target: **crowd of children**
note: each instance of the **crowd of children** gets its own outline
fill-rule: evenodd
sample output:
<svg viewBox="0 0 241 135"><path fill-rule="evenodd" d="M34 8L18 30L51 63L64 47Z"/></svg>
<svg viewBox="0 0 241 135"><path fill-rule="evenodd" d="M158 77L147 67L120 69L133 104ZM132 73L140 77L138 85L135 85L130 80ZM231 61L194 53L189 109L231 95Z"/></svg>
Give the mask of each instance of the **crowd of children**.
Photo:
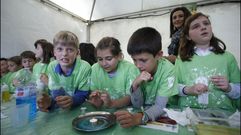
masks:
<svg viewBox="0 0 241 135"><path fill-rule="evenodd" d="M1 58L1 83L6 83L9 87L10 93L14 93L15 87L19 85L19 81L17 77L23 75L22 71L27 68L33 73L33 78L37 81L41 81L46 85L48 92L43 94L37 101L38 105L40 111L47 112L51 111L57 108L67 109L78 106L85 102L88 102L98 108L104 107L117 109L122 107L131 106L138 108L143 108L142 112L133 113L123 110L118 110L114 113L118 122L124 128L147 123L149 121L154 121L163 114L163 108L173 104L171 101L175 98L176 104L179 108L191 107L192 108L218 108L234 112L236 109L240 110L240 71L237 62L232 54L224 49L227 47L223 41L214 36L212 29L211 23L207 15L201 13L189 14L185 15L184 10L180 8L174 11L180 11L182 22L181 26L175 29L181 29L178 34L178 42L175 46L174 52L169 54L175 55L175 61L169 61L168 57L163 57L162 46L162 38L159 32L155 29L151 27L146 27L140 28L133 33L128 42L127 51L133 60L133 64L125 60L122 53L120 41L113 37L105 37L101 39L93 50L91 56L95 56L89 63L84 60L84 55L80 57L81 52L79 40L75 34L69 31L60 31L54 37L53 44L44 39L39 39L34 43L35 53L31 51L24 51L19 56L15 56L8 59Z"/></svg>

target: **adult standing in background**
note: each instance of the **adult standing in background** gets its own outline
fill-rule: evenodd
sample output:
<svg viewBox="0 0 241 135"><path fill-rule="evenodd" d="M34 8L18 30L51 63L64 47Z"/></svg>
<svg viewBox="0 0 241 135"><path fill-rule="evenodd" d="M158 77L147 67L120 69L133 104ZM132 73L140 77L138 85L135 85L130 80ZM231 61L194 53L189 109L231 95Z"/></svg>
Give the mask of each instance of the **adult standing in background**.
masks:
<svg viewBox="0 0 241 135"><path fill-rule="evenodd" d="M170 18L170 33L171 43L168 47L168 52L169 56L164 57L167 58L170 62L174 64L177 56L178 54L179 42L180 36L183 30L183 28L185 21L191 14L191 12L185 7L177 7L171 11Z"/></svg>

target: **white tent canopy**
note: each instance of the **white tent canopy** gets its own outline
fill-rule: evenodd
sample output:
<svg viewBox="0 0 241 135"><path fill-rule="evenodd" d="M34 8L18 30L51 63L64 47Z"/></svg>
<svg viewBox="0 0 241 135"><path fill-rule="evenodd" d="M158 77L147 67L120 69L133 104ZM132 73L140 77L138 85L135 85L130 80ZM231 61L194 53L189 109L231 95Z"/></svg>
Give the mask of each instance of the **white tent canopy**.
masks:
<svg viewBox="0 0 241 135"><path fill-rule="evenodd" d="M66 11L71 14L79 18L85 22L91 21L104 20L114 18L126 17L135 15L150 14L155 14L161 11L169 10L172 9L177 6L186 6L191 8L193 6L198 6L206 4L210 4L224 2L223 0L211 0L213 1L207 0L42 0L42 2L52 6L60 10Z"/></svg>
<svg viewBox="0 0 241 135"><path fill-rule="evenodd" d="M34 51L34 43L37 39L44 38L51 42L56 33L61 30L68 30L74 32L78 37L81 42L90 42L96 45L100 39L106 36L116 37L120 41L122 50L126 59L132 62L132 60L126 51L128 39L134 31L141 27L149 26L158 30L162 36L162 39L164 55L167 55L167 47L170 43L169 33L170 11L177 6L187 6L190 10L195 9L199 12L202 12L209 15L212 23L212 27L215 35L224 41L227 47L227 50L233 53L240 65L240 0L50 0L1 0L1 57L9 57L18 55L25 50L30 50Z"/></svg>

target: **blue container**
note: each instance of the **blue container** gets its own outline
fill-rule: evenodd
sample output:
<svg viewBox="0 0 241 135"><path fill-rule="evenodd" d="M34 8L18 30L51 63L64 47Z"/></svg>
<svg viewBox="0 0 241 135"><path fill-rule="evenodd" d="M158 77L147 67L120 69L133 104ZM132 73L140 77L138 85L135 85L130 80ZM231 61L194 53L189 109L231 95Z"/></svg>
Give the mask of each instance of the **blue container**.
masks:
<svg viewBox="0 0 241 135"><path fill-rule="evenodd" d="M28 103L30 104L29 108L30 106L29 119L32 120L36 117L37 108L36 103L36 95L31 95L33 96L28 97Z"/></svg>
<svg viewBox="0 0 241 135"><path fill-rule="evenodd" d="M17 87L16 90L16 105L25 104L30 104L29 107L30 107L29 110L30 110L29 113L29 120L33 120L36 116L37 111L36 98L36 88L33 86L20 86L22 87Z"/></svg>

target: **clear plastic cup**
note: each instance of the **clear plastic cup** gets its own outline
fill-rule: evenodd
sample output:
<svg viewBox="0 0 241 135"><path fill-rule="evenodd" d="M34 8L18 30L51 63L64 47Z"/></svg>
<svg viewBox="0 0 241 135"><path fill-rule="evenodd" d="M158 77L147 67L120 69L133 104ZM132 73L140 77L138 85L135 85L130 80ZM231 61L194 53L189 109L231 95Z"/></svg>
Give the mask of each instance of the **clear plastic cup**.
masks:
<svg viewBox="0 0 241 135"><path fill-rule="evenodd" d="M29 119L29 108L30 110L29 104L19 104L21 105L17 105L13 107L10 113L10 118L12 127L22 127L26 125L28 123Z"/></svg>

